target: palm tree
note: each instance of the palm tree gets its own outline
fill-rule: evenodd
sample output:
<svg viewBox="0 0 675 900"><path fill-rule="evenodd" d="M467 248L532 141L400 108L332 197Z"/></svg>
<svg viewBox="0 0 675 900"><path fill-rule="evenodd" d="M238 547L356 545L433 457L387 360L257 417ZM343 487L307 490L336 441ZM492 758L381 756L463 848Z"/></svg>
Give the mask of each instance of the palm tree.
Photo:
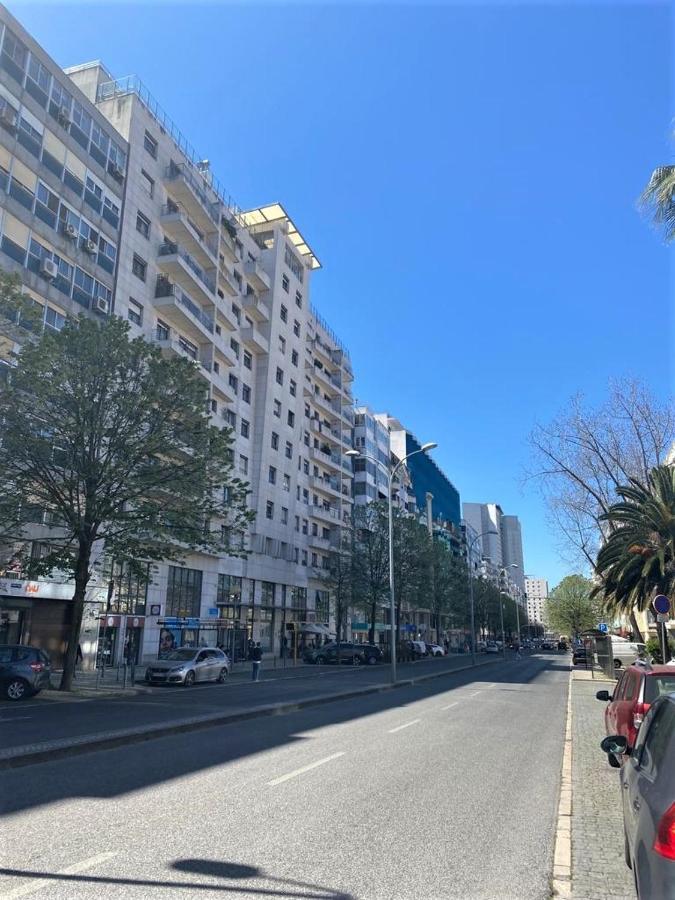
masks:
<svg viewBox="0 0 675 900"><path fill-rule="evenodd" d="M651 178L640 199L641 206L650 213L655 224L663 230L667 241L672 241L675 235L675 165L657 167L652 174Z"/></svg>
<svg viewBox="0 0 675 900"><path fill-rule="evenodd" d="M634 608L645 611L656 593L670 594L675 584L675 466L664 465L652 468L646 486L634 481L629 485L617 489L622 501L612 505L602 518L609 524L610 530L603 546L598 554L595 570L602 582L592 593L602 599L609 610L631 613Z"/></svg>

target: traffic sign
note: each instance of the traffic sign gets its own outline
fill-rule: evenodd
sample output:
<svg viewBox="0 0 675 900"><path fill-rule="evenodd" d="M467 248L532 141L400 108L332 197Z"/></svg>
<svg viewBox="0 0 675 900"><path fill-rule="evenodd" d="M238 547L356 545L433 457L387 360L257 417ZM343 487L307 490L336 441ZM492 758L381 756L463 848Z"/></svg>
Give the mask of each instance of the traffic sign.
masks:
<svg viewBox="0 0 675 900"><path fill-rule="evenodd" d="M602 622L598 624L598 630L603 633L608 633L608 627L607 623L602 623Z"/></svg>
<svg viewBox="0 0 675 900"><path fill-rule="evenodd" d="M654 598L653 603L654 608L658 614L666 614L670 612L670 601L668 597L664 595L659 595Z"/></svg>
<svg viewBox="0 0 675 900"><path fill-rule="evenodd" d="M669 619L669 614L667 613L658 613L657 616L657 622L660 623L667 622Z"/></svg>

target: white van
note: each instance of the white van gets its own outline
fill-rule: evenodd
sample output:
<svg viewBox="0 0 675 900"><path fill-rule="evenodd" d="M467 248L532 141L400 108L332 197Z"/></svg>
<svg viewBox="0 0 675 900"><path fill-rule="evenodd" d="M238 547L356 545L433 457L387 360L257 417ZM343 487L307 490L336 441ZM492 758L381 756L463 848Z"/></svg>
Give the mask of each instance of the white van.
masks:
<svg viewBox="0 0 675 900"><path fill-rule="evenodd" d="M611 642L615 668L619 668L627 666L634 662L638 658L639 654L646 650L646 645L643 643L633 642L620 636L612 635Z"/></svg>

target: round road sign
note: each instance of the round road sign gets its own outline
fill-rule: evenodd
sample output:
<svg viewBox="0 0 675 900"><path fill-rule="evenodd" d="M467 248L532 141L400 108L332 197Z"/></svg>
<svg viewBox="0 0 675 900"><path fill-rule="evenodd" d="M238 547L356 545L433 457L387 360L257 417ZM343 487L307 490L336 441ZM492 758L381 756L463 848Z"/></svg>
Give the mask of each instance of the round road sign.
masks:
<svg viewBox="0 0 675 900"><path fill-rule="evenodd" d="M664 595L659 595L654 598L653 605L657 613L664 614L668 613L670 610L670 601L668 597Z"/></svg>

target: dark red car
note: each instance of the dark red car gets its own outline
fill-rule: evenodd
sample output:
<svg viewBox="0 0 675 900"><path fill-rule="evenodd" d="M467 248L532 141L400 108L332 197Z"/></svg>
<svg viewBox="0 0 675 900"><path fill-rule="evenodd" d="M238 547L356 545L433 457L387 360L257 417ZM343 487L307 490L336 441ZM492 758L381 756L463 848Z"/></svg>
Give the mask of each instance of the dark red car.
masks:
<svg viewBox="0 0 675 900"><path fill-rule="evenodd" d="M675 665L651 665L647 663L636 663L627 667L618 681L612 695L606 690L597 691L596 695L597 699L608 702L605 711L605 727L608 735L621 735L626 737L629 749L635 746L638 730L648 710L658 697L675 691ZM609 756L610 764L617 764L613 757Z"/></svg>

